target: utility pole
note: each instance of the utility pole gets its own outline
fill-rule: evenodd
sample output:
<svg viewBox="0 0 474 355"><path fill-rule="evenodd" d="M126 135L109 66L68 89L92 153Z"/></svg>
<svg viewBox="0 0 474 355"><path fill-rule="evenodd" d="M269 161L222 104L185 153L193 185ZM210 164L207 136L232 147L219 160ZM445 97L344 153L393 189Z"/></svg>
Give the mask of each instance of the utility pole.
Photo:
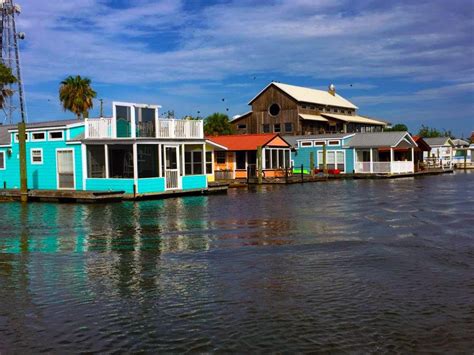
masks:
<svg viewBox="0 0 474 355"><path fill-rule="evenodd" d="M21 7L17 4L13 4L12 0L0 0L0 5L2 18L0 27L1 31L1 59L4 64L12 70L17 80L17 88L12 87L16 84L10 85L13 95L7 100L9 104L7 109L8 119L8 123L13 123L13 115L15 108L14 101L18 99L20 111L20 121L18 124L18 134L20 165L20 193L22 202L27 202L28 198L27 183L26 146L26 121L24 96L20 65L18 38L24 40L25 36L23 32L17 33L16 28L15 16L21 13Z"/></svg>
<svg viewBox="0 0 474 355"><path fill-rule="evenodd" d="M98 117L102 118L104 117L103 114L103 99L99 99L100 103L100 116Z"/></svg>

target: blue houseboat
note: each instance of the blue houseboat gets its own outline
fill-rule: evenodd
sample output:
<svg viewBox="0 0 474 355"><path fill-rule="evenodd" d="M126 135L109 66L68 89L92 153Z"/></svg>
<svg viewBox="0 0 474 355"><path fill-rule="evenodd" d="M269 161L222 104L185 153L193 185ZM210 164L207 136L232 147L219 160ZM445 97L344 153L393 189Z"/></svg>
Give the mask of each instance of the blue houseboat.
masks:
<svg viewBox="0 0 474 355"><path fill-rule="evenodd" d="M411 173L415 171L414 161L415 157L414 152L417 144L408 132L375 132L371 133L350 133L294 136L284 136L284 139L292 145L292 165L297 168L303 165L305 171L310 168L310 156L313 152L315 169L323 169L323 147L326 146L326 162L328 170L340 173L371 174L400 174Z"/></svg>
<svg viewBox="0 0 474 355"><path fill-rule="evenodd" d="M156 194L173 191L183 191L202 190L207 188L206 170L212 170L212 152L206 150L202 120L180 120L159 118L159 106L131 103L113 102L113 117L78 120L66 120L27 124L27 180L29 189L56 190L119 191L123 191L127 194L141 195ZM16 125L0 125L0 182L3 188L16 189L20 187L18 130Z"/></svg>

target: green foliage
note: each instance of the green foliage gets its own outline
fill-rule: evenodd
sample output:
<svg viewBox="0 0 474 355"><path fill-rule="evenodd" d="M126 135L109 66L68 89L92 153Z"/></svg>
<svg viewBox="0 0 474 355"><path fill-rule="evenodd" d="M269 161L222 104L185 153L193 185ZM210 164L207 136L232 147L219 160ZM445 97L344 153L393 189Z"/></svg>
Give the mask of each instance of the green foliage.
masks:
<svg viewBox="0 0 474 355"><path fill-rule="evenodd" d="M448 137L454 138L451 131L450 130L446 131L446 130L441 131L435 128L427 127L429 126L422 125L418 133L418 135L424 138L446 137Z"/></svg>
<svg viewBox="0 0 474 355"><path fill-rule="evenodd" d="M204 131L206 135L228 135L233 133L233 129L230 123L229 118L226 114L219 113L215 113L206 117L204 121Z"/></svg>
<svg viewBox="0 0 474 355"><path fill-rule="evenodd" d="M389 128L385 128L384 131L392 131L396 132L403 131L408 131L408 127L404 124L397 124Z"/></svg>
<svg viewBox="0 0 474 355"><path fill-rule="evenodd" d="M97 95L91 86L91 79L78 75L76 76L70 76L62 81L59 90L59 98L65 111L68 110L76 114L77 118L88 117L88 112L93 106L93 100Z"/></svg>
<svg viewBox="0 0 474 355"><path fill-rule="evenodd" d="M174 110L169 110L165 112L164 111L163 117L169 119L173 119L175 118L175 114Z"/></svg>
<svg viewBox="0 0 474 355"><path fill-rule="evenodd" d="M5 100L9 97L13 95L13 91L5 86L11 84L13 84L17 82L17 78L13 75L11 68L10 68L6 66L2 63L0 63L0 109L3 109L4 107Z"/></svg>

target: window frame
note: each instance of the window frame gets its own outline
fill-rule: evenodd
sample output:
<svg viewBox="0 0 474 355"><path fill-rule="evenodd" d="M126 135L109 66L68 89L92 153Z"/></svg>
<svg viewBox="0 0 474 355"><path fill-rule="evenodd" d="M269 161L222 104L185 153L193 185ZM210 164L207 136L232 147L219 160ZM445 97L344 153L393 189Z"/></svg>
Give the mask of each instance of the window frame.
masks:
<svg viewBox="0 0 474 355"><path fill-rule="evenodd" d="M3 162L3 167L0 166L0 170L6 170L6 151L0 151L0 154L2 157L1 161Z"/></svg>
<svg viewBox="0 0 474 355"><path fill-rule="evenodd" d="M202 150L187 150L189 151L185 151L184 168L184 172L186 176L202 175L206 175L206 173L202 171L203 169L204 155ZM195 154L200 154L200 157L201 161L195 161ZM195 171L195 167L196 165L201 167L199 168L201 171L200 173L196 173ZM190 160L187 159L187 154L191 155L190 156ZM190 168L190 172L186 170L188 169L186 168Z"/></svg>
<svg viewBox="0 0 474 355"><path fill-rule="evenodd" d="M206 175L211 175L214 173L213 160L213 152L211 151L206 151L205 154L205 171ZM210 168L210 172L208 172L208 165ZM208 160L208 154L210 154L210 158Z"/></svg>
<svg viewBox="0 0 474 355"><path fill-rule="evenodd" d="M52 131L49 131L48 134L48 141L63 141L64 139L64 131L62 130L56 130ZM54 133L61 133L61 138L53 138L50 136Z"/></svg>
<svg viewBox="0 0 474 355"><path fill-rule="evenodd" d="M339 146L340 144L340 140L328 140L328 141L327 145L330 146ZM336 144L333 142L337 142Z"/></svg>
<svg viewBox="0 0 474 355"><path fill-rule="evenodd" d="M247 125L245 124L238 124L237 127L237 129L247 129Z"/></svg>
<svg viewBox="0 0 474 355"><path fill-rule="evenodd" d="M289 133L292 132L293 132L293 123L291 122L285 122L284 125L285 132ZM287 130L288 126L289 124L291 128L291 130Z"/></svg>
<svg viewBox="0 0 474 355"><path fill-rule="evenodd" d="M30 132L31 140L33 142L41 142L46 141L46 132L44 131L40 131L36 132ZM43 138L42 139L38 139L34 138L35 133L36 134L43 134Z"/></svg>
<svg viewBox="0 0 474 355"><path fill-rule="evenodd" d="M312 147L314 146L313 141L310 141L307 140L303 141L299 141L299 147L305 148Z"/></svg>
<svg viewBox="0 0 474 355"><path fill-rule="evenodd" d="M30 148L30 161L31 165L43 165L44 161L43 149L41 148ZM34 151L36 151L40 152L40 155L41 161L34 161Z"/></svg>
<svg viewBox="0 0 474 355"><path fill-rule="evenodd" d="M14 143L19 143L19 133L17 132L15 133L14 134ZM25 138L26 136L25 141L28 142L29 142L29 132L25 132Z"/></svg>
<svg viewBox="0 0 474 355"><path fill-rule="evenodd" d="M276 133L281 133L281 124L279 123L275 123L273 126L273 132ZM278 126L278 131L277 129Z"/></svg>
<svg viewBox="0 0 474 355"><path fill-rule="evenodd" d="M215 158L216 164L226 164L227 160L227 152L225 151L216 151ZM223 161L221 160L222 161L219 160L223 158Z"/></svg>

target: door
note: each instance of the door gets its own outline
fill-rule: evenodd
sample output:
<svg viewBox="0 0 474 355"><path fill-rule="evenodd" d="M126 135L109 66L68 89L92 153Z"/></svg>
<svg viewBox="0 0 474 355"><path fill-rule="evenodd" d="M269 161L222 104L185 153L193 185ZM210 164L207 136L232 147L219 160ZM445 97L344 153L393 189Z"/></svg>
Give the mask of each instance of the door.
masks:
<svg viewBox="0 0 474 355"><path fill-rule="evenodd" d="M165 172L166 188L167 190L178 189L179 187L179 151L178 146L164 146Z"/></svg>
<svg viewBox="0 0 474 355"><path fill-rule="evenodd" d="M74 154L73 150L69 149L57 150L57 173L58 189L75 189L74 166Z"/></svg>

